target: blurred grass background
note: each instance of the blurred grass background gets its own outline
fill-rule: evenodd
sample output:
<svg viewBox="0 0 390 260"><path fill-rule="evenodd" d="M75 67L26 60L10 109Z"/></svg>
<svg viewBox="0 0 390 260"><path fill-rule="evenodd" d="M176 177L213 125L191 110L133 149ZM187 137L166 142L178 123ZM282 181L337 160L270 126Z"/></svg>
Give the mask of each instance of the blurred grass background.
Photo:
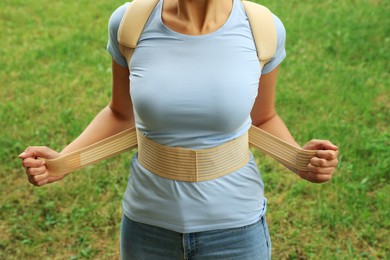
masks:
<svg viewBox="0 0 390 260"><path fill-rule="evenodd" d="M390 259L390 213L389 118L390 2L385 0L355 0L323 1L305 0L275 1L265 0L261 2L281 18L287 30L287 57L279 70L277 110L301 145L312 138L330 139L340 147L340 166L331 182L321 185L311 184L301 180L267 157L255 152L266 187L268 202L268 219L273 245L273 259ZM111 89L111 59L106 50L108 18L122 2L97 0L61 1L34 0L1 0L0 5L0 160L0 259L117 259L119 254L119 231L121 215L121 201L127 182L130 152L68 176L62 182L38 188L29 184L20 165L17 155L30 145L46 145L59 150L76 137L90 121L109 101Z"/></svg>

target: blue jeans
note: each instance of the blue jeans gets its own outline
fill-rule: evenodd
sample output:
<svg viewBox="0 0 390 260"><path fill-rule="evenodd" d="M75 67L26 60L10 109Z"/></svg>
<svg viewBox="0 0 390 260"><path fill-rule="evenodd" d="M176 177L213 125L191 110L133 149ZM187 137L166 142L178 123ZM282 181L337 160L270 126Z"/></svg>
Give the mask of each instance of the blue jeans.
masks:
<svg viewBox="0 0 390 260"><path fill-rule="evenodd" d="M265 216L255 223L247 226L235 228L216 230L193 233L180 233L154 226L148 225L133 221L123 215L121 230L121 240L120 244L122 260L129 260L133 259L140 260L144 259L153 260L164 260L184 259L193 260L222 259L226 260L230 259L247 260L264 260L271 259L271 242Z"/></svg>

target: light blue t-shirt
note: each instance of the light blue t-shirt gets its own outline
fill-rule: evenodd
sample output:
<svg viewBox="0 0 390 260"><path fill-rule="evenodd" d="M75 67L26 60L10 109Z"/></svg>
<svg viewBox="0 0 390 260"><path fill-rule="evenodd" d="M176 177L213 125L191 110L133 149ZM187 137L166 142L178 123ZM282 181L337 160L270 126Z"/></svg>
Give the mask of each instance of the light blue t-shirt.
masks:
<svg viewBox="0 0 390 260"><path fill-rule="evenodd" d="M133 104L136 127L149 138L163 145L197 149L202 149L217 146L244 134L251 125L250 113L257 94L260 76L273 70L285 57L285 31L283 25L275 15L278 40L278 45L276 54L261 72L252 35L245 12L239 0L234 0L233 8L229 17L225 24L214 32L204 35L193 36L177 33L164 25L161 18L162 0L160 1L150 16L130 61L130 92ZM184 233L243 226L256 222L265 212L265 198L263 194L263 183L252 155L248 164L236 172L214 180L196 183L175 181L162 178L144 169L139 163L135 154L131 164L131 172L123 203L123 213L132 220ZM116 62L123 66L128 66L118 48L117 33L120 22L128 4L128 2L117 9L110 17L108 51Z"/></svg>

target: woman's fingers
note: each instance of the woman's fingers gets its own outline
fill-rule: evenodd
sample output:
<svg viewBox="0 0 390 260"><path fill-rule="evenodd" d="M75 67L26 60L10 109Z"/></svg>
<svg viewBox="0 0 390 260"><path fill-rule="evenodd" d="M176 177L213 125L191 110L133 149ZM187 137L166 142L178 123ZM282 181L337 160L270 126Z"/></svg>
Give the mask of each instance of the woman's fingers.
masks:
<svg viewBox="0 0 390 260"><path fill-rule="evenodd" d="M303 146L303 149L312 150L330 150L337 151L338 149L338 147L329 141L327 140L322 140L314 139L312 140Z"/></svg>
<svg viewBox="0 0 390 260"><path fill-rule="evenodd" d="M60 155L59 153L45 146L29 146L24 152L19 155L19 158L24 159L31 157L31 158L35 158L40 157L48 159L53 159L59 157Z"/></svg>
<svg viewBox="0 0 390 260"><path fill-rule="evenodd" d="M311 164L309 164L308 167L309 171L314 174L319 175L332 175L335 169L335 167L320 167L314 166Z"/></svg>
<svg viewBox="0 0 390 260"><path fill-rule="evenodd" d="M29 175L27 174L29 182L34 185L36 186L40 186L57 181L58 181L64 178L66 176L50 176L48 171L46 171L42 174L36 175Z"/></svg>
<svg viewBox="0 0 390 260"><path fill-rule="evenodd" d="M48 172L46 170L42 173L33 175L28 175L29 178L32 182L37 183L43 180L48 178Z"/></svg>
<svg viewBox="0 0 390 260"><path fill-rule="evenodd" d="M62 179L62 176L55 178L50 177L47 169L45 165L45 161L39 158L44 158L51 159L59 157L60 155L59 153L47 147L41 146L30 146L22 153L18 157L22 159L22 164L28 177L29 182L34 185L39 186Z"/></svg>
<svg viewBox="0 0 390 260"><path fill-rule="evenodd" d="M303 145L303 149L313 150L317 150L316 156L311 159L308 167L308 171L298 173L302 178L315 183L320 183L328 181L332 178L334 171L338 164L338 159L337 159L339 151L337 146L327 140L323 140L313 139L304 146Z"/></svg>
<svg viewBox="0 0 390 260"><path fill-rule="evenodd" d="M41 167L33 168L26 168L26 174L30 183L37 186L40 186L46 183L49 176L49 175L45 166L39 166Z"/></svg>
<svg viewBox="0 0 390 260"><path fill-rule="evenodd" d="M307 171L305 172L300 172L300 177L308 181L315 183L321 183L329 181L332 177L332 175L330 174L319 174Z"/></svg>
<svg viewBox="0 0 390 260"><path fill-rule="evenodd" d="M41 186L48 183L48 174L46 174L48 173L44 174L44 176L38 175L42 177L41 178L37 178L37 176L33 176L31 177L30 175L28 179L30 183L36 186Z"/></svg>
<svg viewBox="0 0 390 260"><path fill-rule="evenodd" d="M336 167L338 163L338 161L337 157L333 157L330 159L326 159L315 157L313 157L310 161L310 165L314 166L315 167L323 168L332 167Z"/></svg>
<svg viewBox="0 0 390 260"><path fill-rule="evenodd" d="M26 168L26 173L31 176L35 176L44 174L47 170L45 166L39 166L41 167L31 168Z"/></svg>
<svg viewBox="0 0 390 260"><path fill-rule="evenodd" d="M332 160L337 158L338 154L338 150L318 150L317 153L317 157L323 159L328 160Z"/></svg>
<svg viewBox="0 0 390 260"><path fill-rule="evenodd" d="M324 158L313 157L310 162L308 166L308 171L303 172L299 172L300 177L314 183L320 183L325 182L331 180L332 177L336 167L338 163L337 156L333 159L329 160L323 159ZM333 155L330 157L328 158L333 158Z"/></svg>
<svg viewBox="0 0 390 260"><path fill-rule="evenodd" d="M22 160L22 163L23 167L28 168L35 168L43 166L45 163L45 161L40 159L37 159L30 157L27 158Z"/></svg>

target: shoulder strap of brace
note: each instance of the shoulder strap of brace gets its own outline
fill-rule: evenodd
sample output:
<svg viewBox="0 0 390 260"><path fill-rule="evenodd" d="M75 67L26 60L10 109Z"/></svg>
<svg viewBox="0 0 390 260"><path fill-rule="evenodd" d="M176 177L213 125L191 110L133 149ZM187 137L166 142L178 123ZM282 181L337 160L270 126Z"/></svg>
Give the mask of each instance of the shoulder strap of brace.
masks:
<svg viewBox="0 0 390 260"><path fill-rule="evenodd" d="M149 17L152 12L157 4L159 0L133 0L129 5L126 10L122 18L118 31L118 36L119 48L122 54L126 59L128 64L129 64L131 56L134 50L143 31Z"/></svg>
<svg viewBox="0 0 390 260"><path fill-rule="evenodd" d="M267 8L259 4L253 2L247 1L242 1L245 11L247 15L253 36L256 47L259 60L262 68L274 55L276 51L277 43L277 38L276 29L272 12Z"/></svg>
<svg viewBox="0 0 390 260"><path fill-rule="evenodd" d="M277 39L275 26L273 16L269 9L261 5L248 1L242 1L246 13L248 17L254 39L261 68L272 58L276 51ZM133 52L143 31L145 25L149 17L159 0L133 0L126 10L119 27L118 34L119 49L129 64Z"/></svg>

